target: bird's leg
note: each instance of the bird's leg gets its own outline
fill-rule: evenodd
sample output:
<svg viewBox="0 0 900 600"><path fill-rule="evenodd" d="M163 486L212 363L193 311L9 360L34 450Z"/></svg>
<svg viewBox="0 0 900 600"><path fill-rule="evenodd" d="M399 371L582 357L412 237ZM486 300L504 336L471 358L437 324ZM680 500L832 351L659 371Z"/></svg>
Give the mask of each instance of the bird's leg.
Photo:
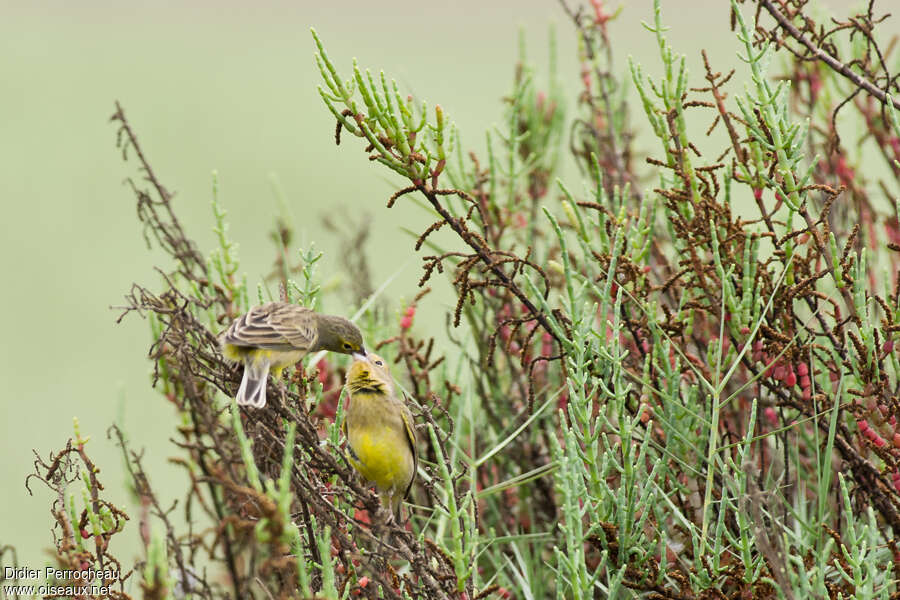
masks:
<svg viewBox="0 0 900 600"><path fill-rule="evenodd" d="M373 531L379 541L379 545L383 551L379 555L379 559L384 561L382 568L386 569L389 564L389 558L393 553L394 534L393 530L394 526L397 522L392 507L392 502L393 494L386 492L382 496L382 501L378 509L377 514L373 519L373 524L377 524Z"/></svg>
<svg viewBox="0 0 900 600"><path fill-rule="evenodd" d="M390 544L392 526L394 522L393 514L390 508L390 495L386 491L381 497L381 501L376 511L370 511L370 526L373 534L381 545Z"/></svg>
<svg viewBox="0 0 900 600"><path fill-rule="evenodd" d="M391 523L391 514L389 508L388 510L382 503L374 514L370 514L372 521L372 525L385 526L389 526Z"/></svg>
<svg viewBox="0 0 900 600"><path fill-rule="evenodd" d="M382 503L379 512L383 511L387 513L384 521L387 526L397 523L392 509L393 505L393 498L394 494L386 491L382 497Z"/></svg>
<svg viewBox="0 0 900 600"><path fill-rule="evenodd" d="M282 378L279 377L277 380L279 393L283 408L287 406L287 386Z"/></svg>

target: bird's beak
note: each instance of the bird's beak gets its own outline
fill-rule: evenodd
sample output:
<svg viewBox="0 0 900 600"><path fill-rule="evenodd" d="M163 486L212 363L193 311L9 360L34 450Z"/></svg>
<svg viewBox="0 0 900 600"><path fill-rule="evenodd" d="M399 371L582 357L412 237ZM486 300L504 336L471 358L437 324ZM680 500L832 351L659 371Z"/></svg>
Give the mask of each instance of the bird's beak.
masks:
<svg viewBox="0 0 900 600"><path fill-rule="evenodd" d="M359 352L351 354L352 358L355 360L363 360L363 361L367 360L367 356L364 349L363 349Z"/></svg>

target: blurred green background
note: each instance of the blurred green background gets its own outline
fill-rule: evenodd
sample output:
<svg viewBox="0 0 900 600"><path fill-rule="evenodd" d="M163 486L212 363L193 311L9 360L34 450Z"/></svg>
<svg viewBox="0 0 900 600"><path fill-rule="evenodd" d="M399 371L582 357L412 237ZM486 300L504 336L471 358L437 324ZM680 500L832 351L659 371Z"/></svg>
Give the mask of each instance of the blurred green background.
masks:
<svg viewBox="0 0 900 600"><path fill-rule="evenodd" d="M135 315L116 326L117 306L133 281L155 285L154 263L167 267L158 251L147 251L136 219L134 197L122 180L135 174L134 164L122 164L109 120L115 99L121 101L158 176L177 195L175 206L187 230L207 252L212 246L211 171L219 172L220 194L251 287L267 272L274 253L268 235L278 209L271 178L276 177L288 201L301 241L314 241L325 253L323 272L335 271L336 240L321 230L320 214L344 205L355 214L369 213L374 231L371 258L377 284L407 263L388 293L394 298L411 298L420 273L410 239L399 227L420 228L428 219L409 202L388 211L383 205L394 188L386 171L367 161L357 140L345 135L342 147L333 146L334 123L315 92L319 80L309 28L316 27L336 64L347 74L354 55L365 66L384 70L407 91L442 107L461 129L464 145L484 156L484 131L502 119L502 96L510 90L520 26L528 39L529 59L539 66L538 85L545 85L548 27L556 22L561 72L570 112L579 88L575 35L557 1L463 0L451 3L401 1L321 3L266 0L259 2L0 2L0 190L3 200L3 233L0 244L4 281L0 375L7 407L0 465L0 543L17 546L21 565L40 566L51 543L48 492L36 483L31 498L22 484L32 465L32 448L43 456L65 445L77 415L113 500L127 504L121 460L104 432L120 416L137 447L146 448L146 466L165 503L173 501L185 478L168 463L173 410L149 387L148 325ZM725 71L736 65L737 44L728 28L728 1L666 0L662 3L672 45L687 56L694 86L703 86L700 48L709 48L715 67ZM628 1L611 29L622 76L630 54L653 75L660 73L655 40L639 24L652 18L651 0ZM428 309L436 316L451 296L438 293ZM658 149L644 136L637 143L639 158ZM564 170L571 189L582 190L576 171ZM442 335L439 319L431 332L420 318L420 333ZM826 4L840 12L855 4L834 0ZM643 128L636 104L632 121Z"/></svg>

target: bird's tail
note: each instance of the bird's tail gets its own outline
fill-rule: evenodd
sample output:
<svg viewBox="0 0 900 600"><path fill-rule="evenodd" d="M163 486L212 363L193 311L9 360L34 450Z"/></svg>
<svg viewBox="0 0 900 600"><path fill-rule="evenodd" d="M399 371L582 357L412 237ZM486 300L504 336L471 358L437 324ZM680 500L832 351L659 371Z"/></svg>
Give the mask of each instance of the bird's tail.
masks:
<svg viewBox="0 0 900 600"><path fill-rule="evenodd" d="M243 405L252 406L256 408L263 408L266 404L266 386L269 369L269 365L268 361L260 361L248 360L245 365L242 381L236 396L236 401L238 405Z"/></svg>

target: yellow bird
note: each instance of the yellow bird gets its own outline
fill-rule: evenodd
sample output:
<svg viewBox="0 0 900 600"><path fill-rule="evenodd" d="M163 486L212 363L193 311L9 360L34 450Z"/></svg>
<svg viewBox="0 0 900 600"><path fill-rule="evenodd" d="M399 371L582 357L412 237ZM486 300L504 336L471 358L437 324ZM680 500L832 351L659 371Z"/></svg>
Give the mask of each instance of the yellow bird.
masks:
<svg viewBox="0 0 900 600"><path fill-rule="evenodd" d="M358 353L364 356L365 352L361 333L357 326L343 317L319 314L308 308L283 302L271 302L254 308L236 319L219 338L224 357L233 362L243 362L245 368L241 384L236 396L237 404L260 408L266 405L266 381L270 368L277 379L285 367L299 362L307 353L323 350L349 354Z"/></svg>
<svg viewBox="0 0 900 600"><path fill-rule="evenodd" d="M365 479L375 484L381 495L384 506L389 509L393 518L399 521L401 504L408 495L417 469L416 435L412 415L404 400L396 396L393 381L384 360L375 354L370 353L366 356L355 354L354 361L347 374L347 386L350 397L344 423L345 433L348 442L350 462Z"/></svg>

